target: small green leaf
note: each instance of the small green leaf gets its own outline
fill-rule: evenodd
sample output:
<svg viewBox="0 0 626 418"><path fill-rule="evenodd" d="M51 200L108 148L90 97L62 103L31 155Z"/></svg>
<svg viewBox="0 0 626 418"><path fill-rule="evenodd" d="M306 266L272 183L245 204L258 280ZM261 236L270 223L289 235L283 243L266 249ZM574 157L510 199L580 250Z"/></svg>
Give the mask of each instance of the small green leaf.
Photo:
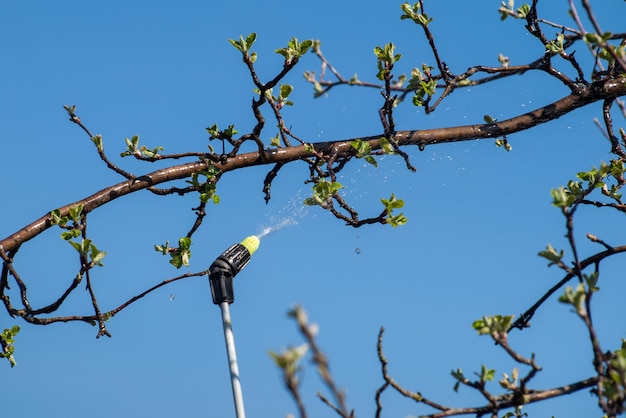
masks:
<svg viewBox="0 0 626 418"><path fill-rule="evenodd" d="M70 218L75 222L77 222L80 220L80 216L83 210L83 206L82 204L78 204L78 205L73 206L69 209L68 213Z"/></svg>
<svg viewBox="0 0 626 418"><path fill-rule="evenodd" d="M551 190L551 195L553 200L552 204L557 207L567 207L571 205L574 201L575 197L570 194L564 187L559 187Z"/></svg>
<svg viewBox="0 0 626 418"><path fill-rule="evenodd" d="M102 151L103 149L102 137L101 135L97 135L91 138L91 139L94 143L99 151Z"/></svg>
<svg viewBox="0 0 626 418"><path fill-rule="evenodd" d="M559 297L559 301L563 303L572 305L576 310L579 315L585 315L586 311L585 307L586 293L584 285L580 282L575 289L574 289L569 286L566 287L564 293Z"/></svg>
<svg viewBox="0 0 626 418"><path fill-rule="evenodd" d="M512 146L508 143L508 140L504 137L502 138L500 138L496 139L495 144L498 147L502 147L508 152L510 152L512 150Z"/></svg>
<svg viewBox="0 0 626 418"><path fill-rule="evenodd" d="M169 254L171 258L170 263L177 268L181 268L183 266L189 266L189 260L191 256L190 245L191 247L192 241L190 237L184 237L178 240L179 247L174 249L172 248L167 248L167 242L165 246L155 246L155 250L162 252L165 254Z"/></svg>
<svg viewBox="0 0 626 418"><path fill-rule="evenodd" d="M367 155L363 157L364 160L375 167L378 167L378 164L375 158L371 155Z"/></svg>
<svg viewBox="0 0 626 418"><path fill-rule="evenodd" d="M461 382L467 380L462 372L462 369L459 368L459 369L451 371L451 374L456 381L455 385L453 387L454 392L458 392Z"/></svg>
<svg viewBox="0 0 626 418"><path fill-rule="evenodd" d="M401 225L403 225L409 220L402 213L395 215L393 214L393 210L402 208L404 205L404 201L396 198L393 193L389 199L379 199L384 206L387 213L386 223L390 224L394 228Z"/></svg>
<svg viewBox="0 0 626 418"><path fill-rule="evenodd" d="M318 205L323 205L327 204L330 199L344 186L337 182L330 182L322 178L319 182L312 187L313 192L313 196L309 198L305 199L304 204L309 206Z"/></svg>
<svg viewBox="0 0 626 418"><path fill-rule="evenodd" d="M131 139L125 138L125 142L127 146L127 150L121 153L120 156L123 157L135 155L140 152L139 151L139 145L138 147L139 141L139 137L135 135Z"/></svg>
<svg viewBox="0 0 626 418"><path fill-rule="evenodd" d="M285 99L290 95L293 90L293 86L286 84L282 84L284 85L280 85L280 98Z"/></svg>
<svg viewBox="0 0 626 418"><path fill-rule="evenodd" d="M238 133L238 132L233 124L232 124L227 127L228 128L224 131L224 135L229 138L231 138Z"/></svg>
<svg viewBox="0 0 626 418"><path fill-rule="evenodd" d="M506 334L510 327L514 318L514 315L503 316L501 315L496 315L494 316L485 316L482 318L473 322L472 327L477 331L479 335Z"/></svg>
<svg viewBox="0 0 626 418"><path fill-rule="evenodd" d="M481 372L479 373L475 373L479 378L482 384L483 383L494 380L495 375L495 370L493 369L487 369L487 368L484 364L482 365L481 366Z"/></svg>
<svg viewBox="0 0 626 418"><path fill-rule="evenodd" d="M68 241L69 243L73 248L79 252L80 252L81 248L81 245L79 243L72 241Z"/></svg>
<svg viewBox="0 0 626 418"><path fill-rule="evenodd" d="M213 139L219 137L219 131L218 126L217 124L213 124L211 127L207 127L206 129L210 136L210 139Z"/></svg>
<svg viewBox="0 0 626 418"><path fill-rule="evenodd" d="M395 154L395 150L393 146L390 142L386 137L381 137L379 141L379 144L385 154Z"/></svg>
<svg viewBox="0 0 626 418"><path fill-rule="evenodd" d="M58 225L62 227L66 225L69 220L70 219L66 216L62 217L61 218L59 209L54 209L56 210L51 211L51 224L54 225Z"/></svg>
<svg viewBox="0 0 626 418"><path fill-rule="evenodd" d="M15 336L20 332L20 327L16 325L9 329L5 329L0 335L0 341L4 342L1 347L5 349L3 350L0 349L0 358L7 358L12 368L17 364L14 357L15 347L14 348Z"/></svg>
<svg viewBox="0 0 626 418"><path fill-rule="evenodd" d="M351 140L350 144L356 151L356 157L358 158L362 158L367 155L371 154L371 147L368 141L363 141L359 139L356 139L352 141Z"/></svg>
<svg viewBox="0 0 626 418"><path fill-rule="evenodd" d="M524 4L519 8L517 10L517 16L515 17L521 18L525 18L530 11L530 5L528 4Z"/></svg>
<svg viewBox="0 0 626 418"><path fill-rule="evenodd" d="M300 45L300 56L304 55L313 45L313 41L311 40L304 40Z"/></svg>
<svg viewBox="0 0 626 418"><path fill-rule="evenodd" d="M408 3L401 4L401 8L404 14L400 16L401 20L410 19L421 26L427 26L433 19L429 17L424 13L420 13L420 3L418 2L412 6Z"/></svg>
<svg viewBox="0 0 626 418"><path fill-rule="evenodd" d="M563 52L564 52L564 35L565 34L562 33L558 34L556 40L551 41L547 44L546 45L546 50L554 54L559 54Z"/></svg>
<svg viewBox="0 0 626 418"><path fill-rule="evenodd" d="M256 40L256 33L252 33L247 35L245 39L240 35L238 40L229 39L229 41L234 47L247 56L248 52L250 48Z"/></svg>
<svg viewBox="0 0 626 418"><path fill-rule="evenodd" d="M285 374L292 375L299 370L299 362L301 358L305 355L308 350L308 344L302 344L301 346L295 347L291 347L286 350L283 350L280 354L270 350L269 354L272 358L277 366L285 372Z"/></svg>
<svg viewBox="0 0 626 418"><path fill-rule="evenodd" d="M63 231L61 234L62 239L65 240L70 240L76 238L77 238L81 235L81 231L77 229L72 229L68 231Z"/></svg>
<svg viewBox="0 0 626 418"><path fill-rule="evenodd" d="M90 262L92 266L103 266L102 259L106 256L107 252L103 251L100 251L94 244L90 244L90 256L91 260Z"/></svg>
<svg viewBox="0 0 626 418"><path fill-rule="evenodd" d="M560 263L564 255L564 249L559 252L552 247L550 243L548 243L545 250L539 252L538 255L550 261L549 266Z"/></svg>
<svg viewBox="0 0 626 418"><path fill-rule="evenodd" d="M253 45L256 39L257 34L253 32L246 36L245 42L248 49Z"/></svg>
<svg viewBox="0 0 626 418"><path fill-rule="evenodd" d="M167 242L163 245L154 245L154 247L155 251L160 252L164 255L168 254L169 250L169 241L165 241Z"/></svg>
<svg viewBox="0 0 626 418"><path fill-rule="evenodd" d="M270 141L270 146L280 148L281 146L280 141L280 137L278 133L276 136L271 138Z"/></svg>
<svg viewBox="0 0 626 418"><path fill-rule="evenodd" d="M298 60L302 56L310 49L314 42L310 40L306 40L301 43L297 38L293 37L288 43L287 47L278 49L274 52L281 55L285 58L285 64L289 65Z"/></svg>
<svg viewBox="0 0 626 418"><path fill-rule="evenodd" d="M594 273L588 274L583 274L583 276L585 283L590 291L594 292L599 291L599 287L598 289L597 284L599 277L599 272L597 271L592 272Z"/></svg>

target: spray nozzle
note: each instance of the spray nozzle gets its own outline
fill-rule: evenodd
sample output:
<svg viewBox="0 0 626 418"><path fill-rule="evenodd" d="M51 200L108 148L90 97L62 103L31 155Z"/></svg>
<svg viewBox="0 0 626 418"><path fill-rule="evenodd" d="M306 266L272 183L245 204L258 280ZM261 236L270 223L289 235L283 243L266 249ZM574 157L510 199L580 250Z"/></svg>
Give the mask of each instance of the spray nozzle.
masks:
<svg viewBox="0 0 626 418"><path fill-rule="evenodd" d="M232 245L217 258L212 264L209 269L209 277L214 304L220 304L224 302L233 303L234 299L233 279L248 263L252 254L258 249L260 242L259 238L255 236L249 236L240 243Z"/></svg>
<svg viewBox="0 0 626 418"><path fill-rule="evenodd" d="M250 236L246 238L240 243L240 244L244 246L249 252L251 256L258 248L260 243L259 237L255 236Z"/></svg>

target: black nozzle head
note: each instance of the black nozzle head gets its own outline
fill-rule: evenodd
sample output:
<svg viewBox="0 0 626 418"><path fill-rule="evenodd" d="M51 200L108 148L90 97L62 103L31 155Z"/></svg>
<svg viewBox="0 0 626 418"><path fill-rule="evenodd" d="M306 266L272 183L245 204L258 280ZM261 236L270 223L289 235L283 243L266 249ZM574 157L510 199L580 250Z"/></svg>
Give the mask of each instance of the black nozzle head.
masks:
<svg viewBox="0 0 626 418"><path fill-rule="evenodd" d="M244 246L238 243L231 246L213 262L209 269L209 278L213 300L214 304L220 304L224 302L233 303L234 299L233 279L249 262L251 255L249 250Z"/></svg>

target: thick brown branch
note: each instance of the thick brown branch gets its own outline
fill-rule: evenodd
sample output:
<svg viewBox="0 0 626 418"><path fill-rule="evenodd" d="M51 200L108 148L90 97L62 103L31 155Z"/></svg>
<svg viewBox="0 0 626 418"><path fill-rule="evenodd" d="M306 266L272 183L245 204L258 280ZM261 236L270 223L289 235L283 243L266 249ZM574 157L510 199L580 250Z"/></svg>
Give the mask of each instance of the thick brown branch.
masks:
<svg viewBox="0 0 626 418"><path fill-rule="evenodd" d="M576 109L597 101L602 101L626 95L626 78L622 77L612 80L595 82L589 86L581 86L580 91L569 95L555 102L528 113L495 123L433 129L404 131L396 132L393 139L401 146L418 145L421 149L427 145L485 138L493 138L522 131L555 119ZM121 196L163 183L188 177L193 173L207 169L207 163L202 161L183 164L156 171L137 178L125 181L104 189L84 199L60 208L61 216L67 215L69 208L77 204L83 204L84 208L83 212L87 213ZM304 145L267 150L261 155L259 151L241 154L214 164L221 172L225 172L256 165L284 163L303 159L322 154L352 155L354 150L350 143L352 139L313 144L313 150ZM50 227L50 215L47 214L1 241L0 246L8 252L25 242L33 238ZM359 139L368 141L373 151L379 149L382 134Z"/></svg>

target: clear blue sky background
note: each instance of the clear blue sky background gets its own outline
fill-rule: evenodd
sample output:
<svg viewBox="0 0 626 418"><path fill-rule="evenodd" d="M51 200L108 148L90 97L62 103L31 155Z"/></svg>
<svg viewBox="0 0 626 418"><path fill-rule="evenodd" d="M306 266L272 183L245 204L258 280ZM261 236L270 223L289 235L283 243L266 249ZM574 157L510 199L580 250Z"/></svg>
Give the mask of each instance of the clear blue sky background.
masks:
<svg viewBox="0 0 626 418"><path fill-rule="evenodd" d="M602 112L599 104L567 115L555 122L509 138L514 150L508 154L488 140L407 150L419 171L410 174L399 157L382 158L378 170L357 160L341 173L346 197L365 217L379 214L381 198L393 193L405 200L408 225L398 228L376 225L355 230L316 208L303 209L301 201L310 194L305 164L291 164L274 180L272 201L266 206L261 191L266 168L254 168L227 174L217 187L222 203L210 207L202 230L195 235L190 271L203 270L229 245L288 218L298 223L265 238L248 267L236 278L236 299L232 313L247 414L251 417L280 417L296 411L267 352L303 342L285 312L299 302L320 327L319 342L331 360L332 373L359 417L373 416L375 390L382 384L375 347L379 326L386 326L385 349L391 374L399 383L436 401L454 406L481 405L482 399L466 387L454 394L450 370L461 368L469 376L483 364L509 374L515 365L488 337L477 337L471 321L489 314L520 314L562 275L535 254L549 243L564 248L564 219L550 204L550 189L566 183L577 172L610 159L608 144L592 122ZM147 146L164 146L167 153L207 149L206 126L235 124L242 133L254 124L249 105L253 87L238 53L227 40L256 31L259 74L266 80L280 70L283 61L273 51L293 37L322 40L323 52L344 75L375 81L376 63L372 48L393 41L403 56L396 74L433 61L419 28L400 18L399 2L276 1L256 2L48 2L32 3L2 0L0 4L0 137L4 195L0 211L0 235L6 236L47 212L121 180L101 163L90 140L68 120L62 104L77 104L79 115L92 132L102 134L106 150L115 162L139 175L160 167L118 158L127 136L138 135ZM23 326L16 343L18 367L0 366L2 417L234 416L219 310L212 302L207 278L192 278L153 293L108 322L113 338L94 339L97 330L79 322L38 328L1 315L0 327ZM183 237L194 221L195 196L160 198L144 192L114 202L89 216L89 235L108 255L94 277L101 307L106 311L162 280L179 274L151 246ZM477 64L498 65L498 52L509 56L512 64L528 63L543 51L518 21L499 22L499 0L426 2L441 54L455 74ZM502 120L566 96L566 89L543 74L529 74L487 86L456 92L431 116L407 103L396 112L398 130L480 123L485 113ZM283 112L288 124L300 137L312 142L380 134L378 90L334 89L328 97L314 100L301 72L320 69L313 55L307 55L287 81L294 85L294 107ZM579 319L552 298L537 315L531 329L510 334L512 346L545 368L531 383L537 389L559 386L592 376L591 351ZM29 285L33 306L48 304L72 280L77 268L73 250L52 230L22 248L15 264ZM596 302L598 330L606 349L615 349L626 332L620 259L606 264ZM532 416L599 416L594 397L584 393L524 409ZM314 394L327 392L307 361L302 390L311 417L335 416ZM624 224L618 221L608 230L583 212L577 233L583 255L598 249L584 243L584 234L591 231L617 246ZM623 32L624 1L596 1L596 12L606 31ZM388 391L383 398L386 417L404 417L432 411ZM567 2L543 2L541 9L547 19L574 25L566 16ZM61 314L89 313L87 293L80 289ZM277 133L268 111L267 141ZM577 52L586 70L591 68L582 45Z"/></svg>

